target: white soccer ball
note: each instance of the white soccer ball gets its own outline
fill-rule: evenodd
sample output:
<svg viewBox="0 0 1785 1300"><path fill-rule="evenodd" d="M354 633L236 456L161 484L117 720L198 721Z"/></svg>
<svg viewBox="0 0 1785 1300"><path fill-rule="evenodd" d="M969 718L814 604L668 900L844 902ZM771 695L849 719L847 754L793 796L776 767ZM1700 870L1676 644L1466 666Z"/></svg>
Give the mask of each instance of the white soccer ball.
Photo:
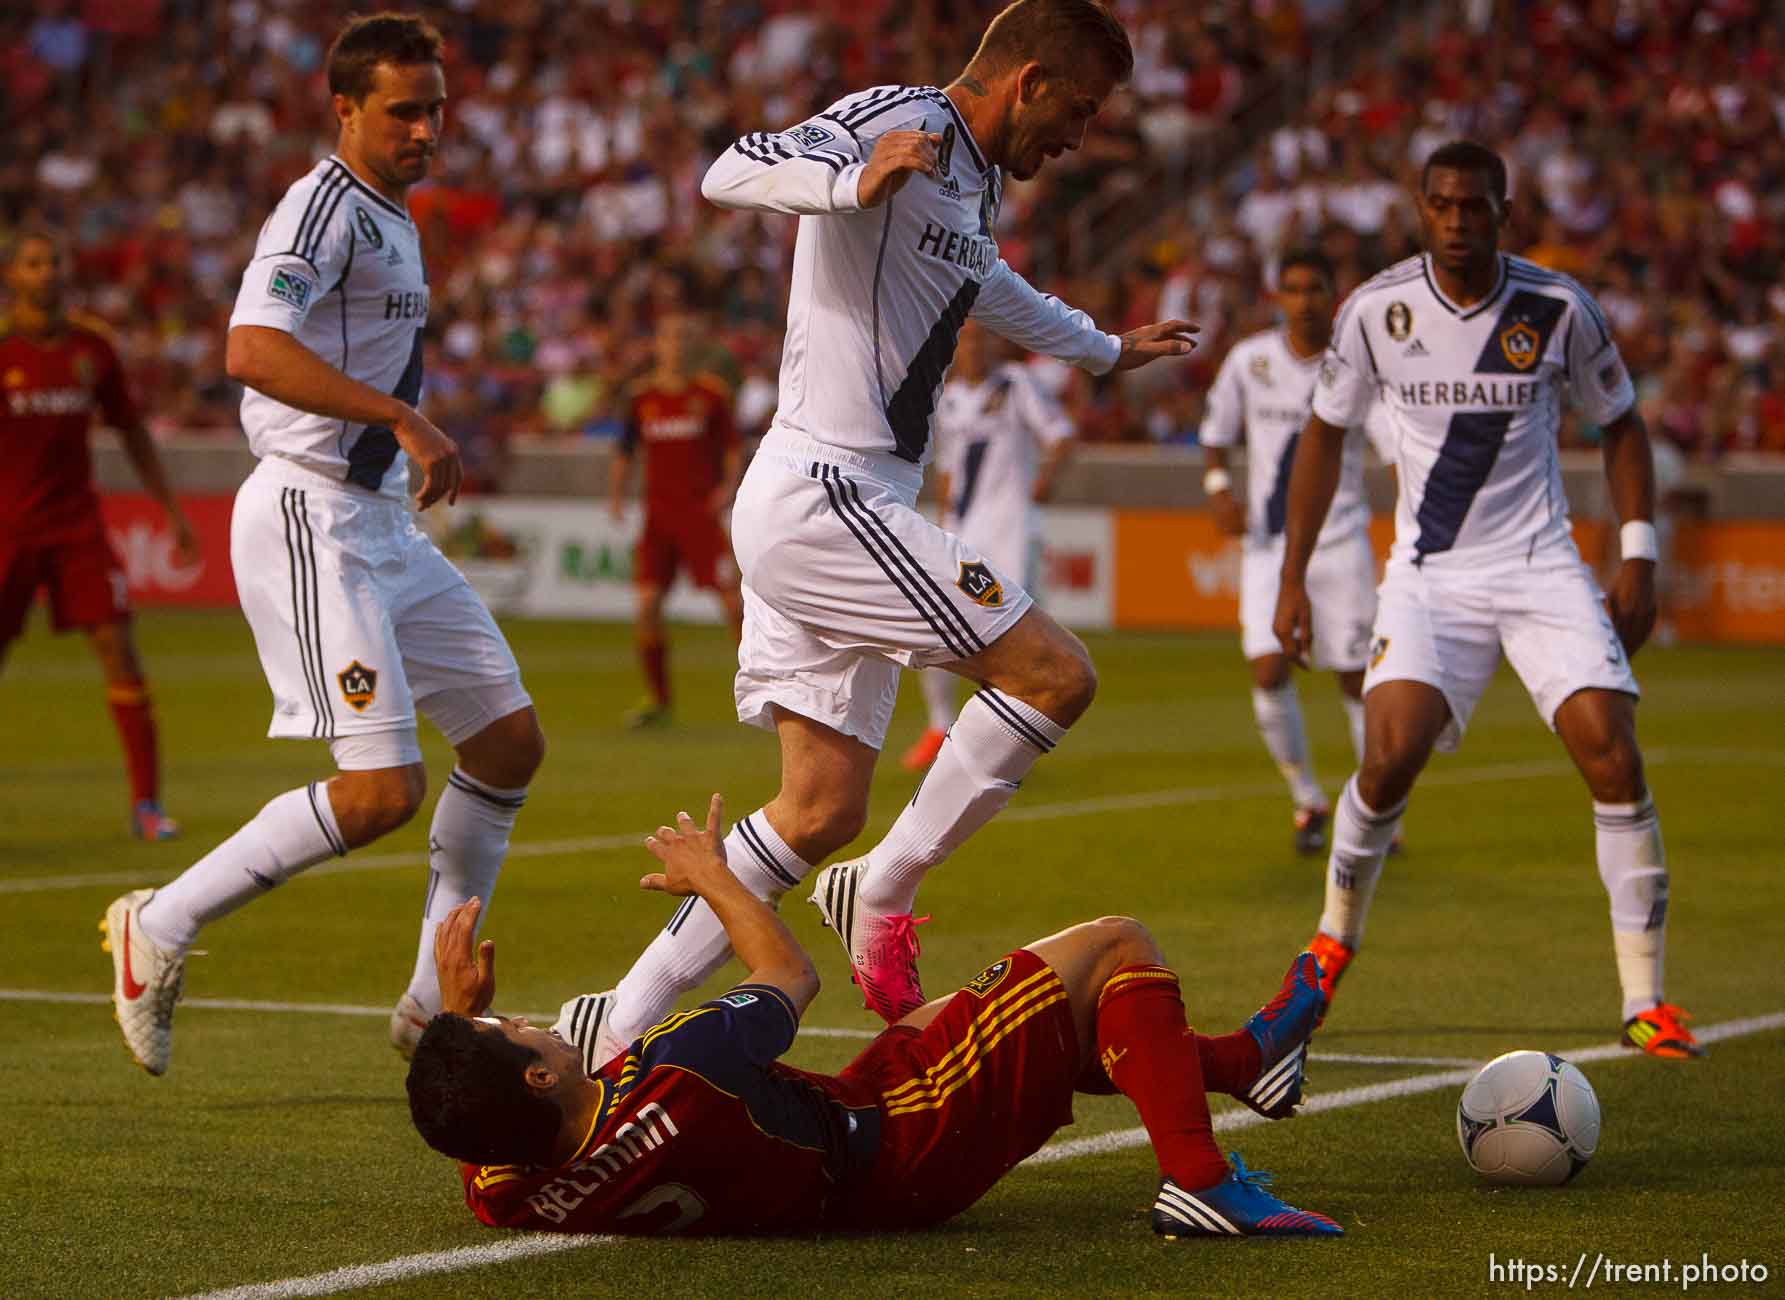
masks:
<svg viewBox="0 0 1785 1300"><path fill-rule="evenodd" d="M1495 1184L1556 1186L1571 1180L1588 1162L1598 1146L1601 1112L1595 1093L1583 1073L1574 1065L1550 1053L1522 1049L1502 1055L1487 1064L1464 1089L1457 1108L1457 1136L1467 1161L1484 1179Z"/></svg>

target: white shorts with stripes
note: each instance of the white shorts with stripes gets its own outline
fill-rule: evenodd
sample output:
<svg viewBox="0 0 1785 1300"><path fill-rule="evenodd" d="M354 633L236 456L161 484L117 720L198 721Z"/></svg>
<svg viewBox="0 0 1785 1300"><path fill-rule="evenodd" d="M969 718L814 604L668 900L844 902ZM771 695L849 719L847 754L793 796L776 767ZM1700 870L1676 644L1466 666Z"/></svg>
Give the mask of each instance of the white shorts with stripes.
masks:
<svg viewBox="0 0 1785 1300"><path fill-rule="evenodd" d="M735 692L740 721L772 730L774 704L880 748L892 715L901 669L932 666L970 657L995 641L1025 614L1033 601L1013 576L915 510L918 469L887 457L865 456L775 433L767 439L744 477L732 515L733 546L742 578L745 617Z"/></svg>
<svg viewBox="0 0 1785 1300"><path fill-rule="evenodd" d="M238 491L231 523L231 557L239 599L253 633L275 706L269 736L327 739L415 729L418 708L456 745L497 719L530 704L513 654L484 604L457 570L417 527L403 503L348 488L284 460L264 458Z"/></svg>

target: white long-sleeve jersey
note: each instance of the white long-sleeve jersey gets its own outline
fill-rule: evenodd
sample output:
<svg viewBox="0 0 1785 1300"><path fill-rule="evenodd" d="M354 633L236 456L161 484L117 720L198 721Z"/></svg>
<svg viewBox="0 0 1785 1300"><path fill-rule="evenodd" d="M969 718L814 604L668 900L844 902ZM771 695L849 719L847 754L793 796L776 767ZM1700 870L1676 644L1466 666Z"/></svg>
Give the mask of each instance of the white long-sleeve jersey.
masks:
<svg viewBox="0 0 1785 1300"><path fill-rule="evenodd" d="M856 453L891 454L918 466L927 461L935 400L954 356L958 330L969 316L1019 345L1102 374L1114 366L1121 340L1098 329L1087 315L1032 287L1000 258L993 233L1002 192L1001 174L985 158L946 94L934 87L882 86L845 97L814 117L779 133L755 133L741 138L714 163L703 180L703 195L719 206L799 215L775 430ZM894 130L922 130L941 136L936 175L913 174L896 194L871 210L860 207L859 178L879 136Z"/></svg>

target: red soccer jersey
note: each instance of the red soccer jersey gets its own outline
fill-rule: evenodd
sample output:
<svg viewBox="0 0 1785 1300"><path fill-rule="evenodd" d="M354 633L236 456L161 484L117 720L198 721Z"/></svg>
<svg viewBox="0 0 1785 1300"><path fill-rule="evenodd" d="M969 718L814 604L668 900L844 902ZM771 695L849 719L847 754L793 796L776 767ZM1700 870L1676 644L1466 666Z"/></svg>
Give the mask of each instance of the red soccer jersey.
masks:
<svg viewBox="0 0 1785 1300"><path fill-rule="evenodd" d="M0 535L53 543L99 532L98 498L93 486L88 434L96 412L112 427L130 427L139 421L116 353L102 334L73 322L50 336L28 337L0 321Z"/></svg>
<svg viewBox="0 0 1785 1300"><path fill-rule="evenodd" d="M813 1233L842 1212L838 1191L871 1167L878 1144L880 1113L873 1097L836 1079L780 1065L775 1060L793 1041L798 1019L783 993L763 985L743 985L718 999L665 1020L599 1073L602 1094L590 1132L576 1158L560 1168L461 1165L466 1201L481 1221L492 1226L575 1233L674 1234Z"/></svg>
<svg viewBox="0 0 1785 1300"><path fill-rule="evenodd" d="M663 511L672 513L694 507L704 508L713 491L720 485L726 453L737 443L729 396L718 380L698 376L676 391L649 385L636 390L629 406L622 442L623 452L643 455L643 477L647 516Z"/></svg>

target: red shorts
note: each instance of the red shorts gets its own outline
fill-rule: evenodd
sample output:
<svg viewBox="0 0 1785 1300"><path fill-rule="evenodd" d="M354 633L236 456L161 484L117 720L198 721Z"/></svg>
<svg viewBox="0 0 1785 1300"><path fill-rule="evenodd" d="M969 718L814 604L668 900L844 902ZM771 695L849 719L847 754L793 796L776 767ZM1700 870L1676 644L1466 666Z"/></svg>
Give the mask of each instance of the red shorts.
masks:
<svg viewBox="0 0 1785 1300"><path fill-rule="evenodd" d="M125 571L102 531L68 541L41 543L0 537L0 647L20 635L38 588L47 588L53 630L58 633L77 628L84 629L128 620L131 616Z"/></svg>
<svg viewBox="0 0 1785 1300"><path fill-rule="evenodd" d="M954 996L934 1021L922 1030L893 1027L874 1040L839 1076L856 1093L877 1099L882 1115L880 1146L871 1172L852 1186L841 1211L847 1227L878 1230L919 1228L944 1221L973 1204L1006 1173L1072 1120L1071 1098L1080 1069L1080 1048L1067 991L1057 975L1034 953L1020 949L999 960Z"/></svg>
<svg viewBox="0 0 1785 1300"><path fill-rule="evenodd" d="M634 581L639 585L668 588L684 565L695 585L707 589L737 586L737 572L730 545L720 521L711 512L694 505L672 511L650 510L635 551Z"/></svg>

